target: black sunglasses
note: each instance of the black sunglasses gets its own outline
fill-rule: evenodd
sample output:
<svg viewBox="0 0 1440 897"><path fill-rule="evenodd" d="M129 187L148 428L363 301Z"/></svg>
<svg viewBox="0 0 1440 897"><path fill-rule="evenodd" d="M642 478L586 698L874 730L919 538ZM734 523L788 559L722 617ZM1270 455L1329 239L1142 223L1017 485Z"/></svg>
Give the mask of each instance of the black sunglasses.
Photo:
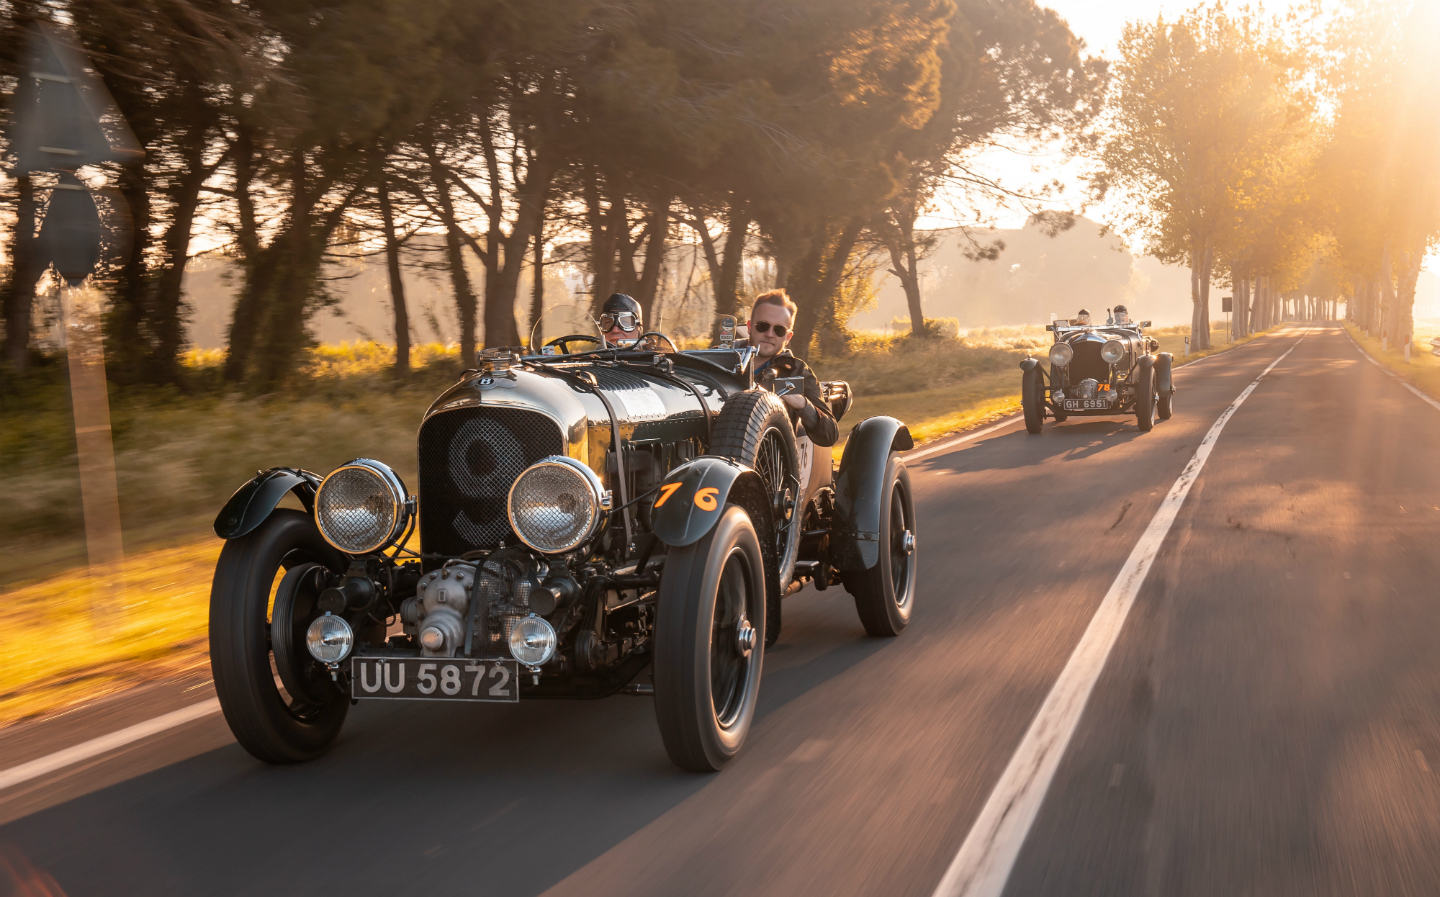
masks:
<svg viewBox="0 0 1440 897"><path fill-rule="evenodd" d="M637 316L633 313L626 312L615 314L601 314L599 322L602 331L608 331L618 326L620 330L628 332L636 329L638 322Z"/></svg>
<svg viewBox="0 0 1440 897"><path fill-rule="evenodd" d="M763 321L751 321L747 323L747 327L759 333L767 333L773 330L776 337L782 338L788 333L788 329L785 325L773 324Z"/></svg>

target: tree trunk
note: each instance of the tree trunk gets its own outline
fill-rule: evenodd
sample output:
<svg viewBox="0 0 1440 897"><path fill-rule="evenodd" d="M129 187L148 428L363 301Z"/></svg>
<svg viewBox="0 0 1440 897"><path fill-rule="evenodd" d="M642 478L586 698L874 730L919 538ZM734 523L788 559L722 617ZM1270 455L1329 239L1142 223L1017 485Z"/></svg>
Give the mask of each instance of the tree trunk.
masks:
<svg viewBox="0 0 1440 897"><path fill-rule="evenodd" d="M1424 255L1423 244L1419 249L1401 254L1402 262L1396 300L1396 346L1400 347L1413 340L1414 322L1414 299Z"/></svg>
<svg viewBox="0 0 1440 897"><path fill-rule="evenodd" d="M529 325L531 330L544 312L544 289L545 247L544 220L542 216L535 229L533 240L533 259L532 264L534 280L532 287L531 311Z"/></svg>
<svg viewBox="0 0 1440 897"><path fill-rule="evenodd" d="M1192 304L1191 338L1190 347L1191 351L1198 351L1208 348L1208 276L1210 253L1208 242L1197 239L1192 244L1190 256Z"/></svg>
<svg viewBox="0 0 1440 897"><path fill-rule="evenodd" d="M29 348L36 283L43 272L36 254L35 230L37 211L34 186L29 175L17 179L18 195L16 210L16 222L12 231L9 256L11 261L10 276L4 290L4 310L6 333L4 356L14 374L24 373L29 367Z"/></svg>
<svg viewBox="0 0 1440 897"><path fill-rule="evenodd" d="M623 202L612 203L608 210L604 208L599 172L592 166L587 171L583 187L589 236L589 260L592 274L591 283L591 309L598 313L599 307L613 291L615 258L615 232L625 221Z"/></svg>
<svg viewBox="0 0 1440 897"><path fill-rule="evenodd" d="M477 301L464 262L462 247L463 239L455 212L448 176L433 146L426 146L430 164L432 181L436 191L442 220L445 227L446 256L460 324L460 367L471 368L476 362L476 345ZM481 256L487 267L487 276L498 247L496 243L487 240L488 256Z"/></svg>
<svg viewBox="0 0 1440 897"><path fill-rule="evenodd" d="M195 122L188 130L183 147L185 170L174 186L171 198L170 224L162 240L164 260L156 282L151 325L154 340L152 375L157 382L174 383L179 380L179 355L185 341L183 281L188 261L188 250L204 183L214 171L214 166L205 165L205 153L208 148L212 121Z"/></svg>
<svg viewBox="0 0 1440 897"><path fill-rule="evenodd" d="M396 351L394 372L399 379L405 379L410 371L410 338L407 306L400 262L400 243L397 239L388 179L382 174L379 180L378 189L384 235L388 277L392 305Z"/></svg>
<svg viewBox="0 0 1440 897"><path fill-rule="evenodd" d="M485 342L486 347L519 346L520 340L515 313L520 278L530 238L542 230L543 214L554 172L553 167L543 160L532 160L527 173L526 182L518 187L511 198L518 207L510 235L506 236L497 228L492 226L491 233L499 236L496 243L492 243L491 256L495 277L487 277L485 316L486 333Z"/></svg>
<svg viewBox="0 0 1440 897"><path fill-rule="evenodd" d="M111 306L106 316L107 348L111 358L109 376L122 382L147 379L152 358L150 293L152 284L147 263L151 234L151 185L143 161L120 166L116 189L128 209L132 232L111 292Z"/></svg>
<svg viewBox="0 0 1440 897"><path fill-rule="evenodd" d="M863 225L862 221L854 220L842 228L833 224L825 226L809 242L810 250L796 255L786 278L786 289L799 308L790 348L799 358L808 358L815 335L825 328L836 328L839 322L833 321L835 293L844 274L845 268Z"/></svg>

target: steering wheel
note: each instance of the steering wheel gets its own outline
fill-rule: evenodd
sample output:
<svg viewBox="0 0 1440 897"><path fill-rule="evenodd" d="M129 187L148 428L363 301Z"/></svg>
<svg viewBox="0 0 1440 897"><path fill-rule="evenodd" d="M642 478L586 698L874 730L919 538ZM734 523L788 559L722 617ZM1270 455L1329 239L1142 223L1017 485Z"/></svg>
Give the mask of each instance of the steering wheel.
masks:
<svg viewBox="0 0 1440 897"><path fill-rule="evenodd" d="M599 338L582 334L572 334L551 339L544 344L544 348L559 347L563 355L578 354L570 350L569 345L570 341L587 342L599 346L603 344Z"/></svg>
<svg viewBox="0 0 1440 897"><path fill-rule="evenodd" d="M638 337L633 340L626 340L627 345L621 347L630 350L639 350L643 351L643 345L648 337L657 337L669 344L669 353L677 353L679 350L671 339L660 331L648 331L643 333Z"/></svg>

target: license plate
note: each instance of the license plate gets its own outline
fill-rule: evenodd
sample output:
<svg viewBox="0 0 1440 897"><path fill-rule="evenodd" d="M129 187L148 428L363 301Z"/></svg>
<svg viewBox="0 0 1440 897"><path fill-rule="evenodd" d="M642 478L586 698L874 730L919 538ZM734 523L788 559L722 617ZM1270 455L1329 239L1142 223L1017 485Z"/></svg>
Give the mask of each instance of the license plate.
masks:
<svg viewBox="0 0 1440 897"><path fill-rule="evenodd" d="M516 660L449 658L354 657L352 661L352 698L381 699L518 702L519 664Z"/></svg>
<svg viewBox="0 0 1440 897"><path fill-rule="evenodd" d="M1085 399L1081 400L1067 399L1063 402L1065 410L1091 410L1093 409L1104 410L1111 408L1111 403L1105 399Z"/></svg>

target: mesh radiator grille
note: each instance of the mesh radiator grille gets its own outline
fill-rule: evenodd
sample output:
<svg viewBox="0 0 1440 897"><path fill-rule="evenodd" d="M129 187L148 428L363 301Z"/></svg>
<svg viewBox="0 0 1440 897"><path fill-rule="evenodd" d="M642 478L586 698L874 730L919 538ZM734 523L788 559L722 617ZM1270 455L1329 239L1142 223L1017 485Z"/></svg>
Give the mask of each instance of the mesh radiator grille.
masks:
<svg viewBox="0 0 1440 897"><path fill-rule="evenodd" d="M1090 340L1079 340L1072 344L1074 351L1074 357L1068 368L1068 381L1073 387L1086 379L1094 379L1100 382L1108 382L1110 375L1110 366L1101 358L1100 353L1103 343Z"/></svg>
<svg viewBox="0 0 1440 897"><path fill-rule="evenodd" d="M478 407L437 413L423 424L419 433L420 523L423 551L454 556L473 550L493 548L502 540L516 541L507 518L506 501L511 486L522 471L546 456L564 454L564 441L558 425L538 412L502 407Z"/></svg>

